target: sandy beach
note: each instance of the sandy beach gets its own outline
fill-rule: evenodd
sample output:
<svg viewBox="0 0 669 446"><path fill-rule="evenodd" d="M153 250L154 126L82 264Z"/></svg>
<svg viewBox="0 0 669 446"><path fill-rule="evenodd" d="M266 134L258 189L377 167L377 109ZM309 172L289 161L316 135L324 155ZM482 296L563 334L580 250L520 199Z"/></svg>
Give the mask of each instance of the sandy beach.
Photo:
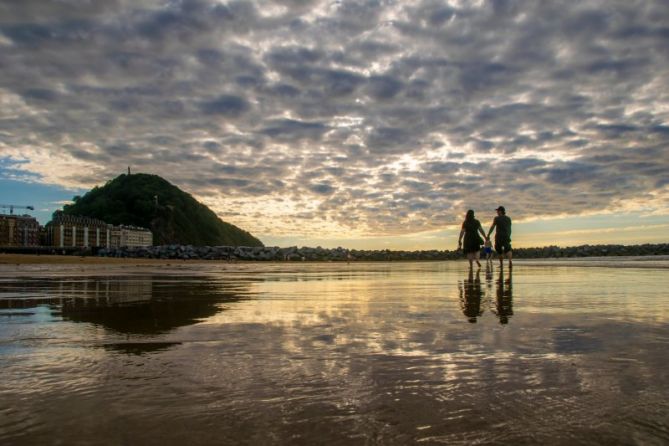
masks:
<svg viewBox="0 0 669 446"><path fill-rule="evenodd" d="M137 275L158 273L163 274L181 274L185 271L192 270L200 271L223 270L227 266L233 266L229 261L201 260L154 259L134 258L121 258L86 256L68 256L13 254L0 254L0 277L58 276L65 274L77 274L83 276L87 276L103 274L108 275Z"/></svg>
<svg viewBox="0 0 669 446"><path fill-rule="evenodd" d="M21 267L26 267L44 271L51 265L56 266L58 270L70 270L85 266L87 271L92 273L97 270L134 270L138 272L152 269L164 272L165 268L186 269L197 269L205 265L218 270L225 269L239 270L244 265L241 269L255 269L254 265L279 265L293 269L305 264L315 263L324 265L342 263L322 261L292 262L262 261L242 261L187 259L189 260L175 259L126 258L85 256L36 255L30 254L8 254L0 253L0 273L9 274L20 271L27 272ZM656 268L665 269L669 268L669 256L660 255L658 256L621 256L566 258L514 259L514 264L518 266L537 267L611 267L622 268ZM369 263L362 261L351 264ZM459 259L447 262L458 262ZM417 261L407 261L412 264Z"/></svg>
<svg viewBox="0 0 669 446"><path fill-rule="evenodd" d="M0 254L0 265L21 265L42 264L65 265L79 264L84 265L139 265L143 266L154 265L163 266L165 265L186 263L184 260L172 259L160 259L126 258L101 257L89 256L71 256L49 255L19 254ZM188 260L187 263L229 263L228 261L205 260Z"/></svg>

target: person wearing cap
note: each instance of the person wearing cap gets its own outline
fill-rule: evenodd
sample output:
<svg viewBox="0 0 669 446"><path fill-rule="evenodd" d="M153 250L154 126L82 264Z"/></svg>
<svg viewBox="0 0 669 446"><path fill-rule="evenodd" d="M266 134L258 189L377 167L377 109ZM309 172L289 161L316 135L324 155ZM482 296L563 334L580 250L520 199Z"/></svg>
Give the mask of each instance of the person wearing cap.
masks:
<svg viewBox="0 0 669 446"><path fill-rule="evenodd" d="M505 256L508 258L509 267L512 267L511 227L512 223L510 218L506 214L504 206L500 206L496 209L497 215L493 220L492 224L488 232L487 238L489 238L491 233L496 229L494 246L499 258L501 268L503 265L503 260Z"/></svg>

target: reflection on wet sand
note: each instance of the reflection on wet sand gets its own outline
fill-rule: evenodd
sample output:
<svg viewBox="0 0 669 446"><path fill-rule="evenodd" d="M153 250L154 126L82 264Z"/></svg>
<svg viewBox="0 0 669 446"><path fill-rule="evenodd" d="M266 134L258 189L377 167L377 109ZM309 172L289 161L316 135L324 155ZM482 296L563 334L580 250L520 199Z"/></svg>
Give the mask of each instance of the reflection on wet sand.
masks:
<svg viewBox="0 0 669 446"><path fill-rule="evenodd" d="M494 301L490 301L493 294L493 277L494 269L491 263L487 261L485 270L486 286L482 286L480 269L475 272L470 268L467 278L459 282L459 288L460 304L462 312L470 323L476 323L483 314L486 305L490 306L491 311L498 317L500 324L508 324L509 320L513 313L512 269L509 269L505 279L505 272L503 268L499 269L498 275L495 285L496 289Z"/></svg>
<svg viewBox="0 0 669 446"><path fill-rule="evenodd" d="M508 278L504 279L504 270L500 268L496 286L496 297L492 311L496 314L499 319L500 324L508 324L510 318L513 314L513 302L512 269L508 269Z"/></svg>
<svg viewBox="0 0 669 446"><path fill-rule="evenodd" d="M69 278L17 283L3 283L0 289L5 298L0 299L0 309L27 309L46 305L54 316L60 316L67 321L92 323L120 333L145 335L165 333L178 327L189 325L222 311L221 304L240 301L239 287L227 289L225 285L214 281L179 279L160 276L139 277L110 277L78 279ZM31 296L13 299L7 295L28 295Z"/></svg>
<svg viewBox="0 0 669 446"><path fill-rule="evenodd" d="M477 318L483 314L483 311L481 303L484 295L481 285L480 274L480 270L477 270L475 274L470 268L468 278L460 282L460 302L463 314L467 317L468 322L473 323L477 323Z"/></svg>
<svg viewBox="0 0 669 446"><path fill-rule="evenodd" d="M0 444L115 444L384 444L573 444L664 444L668 443L669 375L664 373L669 336L669 271L557 268L525 269L520 261L513 272L492 269L469 273L458 263L406 263L402 264L265 266L239 265L239 269L177 276L158 273L134 276L0 279Z"/></svg>
<svg viewBox="0 0 669 446"><path fill-rule="evenodd" d="M103 348L107 350L119 352L127 354L140 355L165 350L175 346L181 345L181 342L164 342L149 341L145 342L127 342L107 343L102 345Z"/></svg>

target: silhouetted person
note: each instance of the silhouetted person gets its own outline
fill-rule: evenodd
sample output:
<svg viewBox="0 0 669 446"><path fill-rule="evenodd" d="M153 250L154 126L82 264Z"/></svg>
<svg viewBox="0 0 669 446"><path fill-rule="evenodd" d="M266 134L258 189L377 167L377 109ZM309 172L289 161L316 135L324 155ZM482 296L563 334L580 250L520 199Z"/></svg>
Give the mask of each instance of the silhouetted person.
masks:
<svg viewBox="0 0 669 446"><path fill-rule="evenodd" d="M496 209L497 215L493 221L486 238L489 238L491 233L495 230L495 242L494 247L499 257L500 267L503 267L503 260L505 256L508 258L509 267L512 267L511 227L512 221L506 214L504 206L500 206Z"/></svg>
<svg viewBox="0 0 669 446"><path fill-rule="evenodd" d="M479 268L480 266L479 257L481 246L484 242L479 233L484 237L486 237L479 221L475 217L473 210L468 210L459 236L458 249L462 248L464 253L469 261L470 269L473 267L473 261L475 260ZM464 237L464 247L463 244L463 235Z"/></svg>
<svg viewBox="0 0 669 446"><path fill-rule="evenodd" d="M460 296L461 306L463 313L468 319L470 323L477 323L477 317L482 314L481 303L482 294L480 276L480 270L476 272L475 279L474 276L473 270L470 269L468 279L464 280L460 289Z"/></svg>
<svg viewBox="0 0 669 446"><path fill-rule="evenodd" d="M500 269L497 284L497 288L494 313L495 312L499 319L500 324L507 324L510 318L513 314L513 304L512 281L512 270L509 269L508 278L505 282L504 277L503 270Z"/></svg>

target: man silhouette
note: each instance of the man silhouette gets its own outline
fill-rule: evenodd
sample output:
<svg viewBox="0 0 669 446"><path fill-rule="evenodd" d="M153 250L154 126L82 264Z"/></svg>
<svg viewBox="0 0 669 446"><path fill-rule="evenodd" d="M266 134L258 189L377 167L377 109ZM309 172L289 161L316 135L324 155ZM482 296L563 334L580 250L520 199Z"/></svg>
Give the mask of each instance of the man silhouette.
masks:
<svg viewBox="0 0 669 446"><path fill-rule="evenodd" d="M487 237L490 238L490 234L496 229L494 247L498 255L500 263L500 267L503 267L503 260L505 256L508 258L508 262L510 269L512 266L511 229L511 219L506 214L504 206L500 206L496 209L497 215L493 220L492 224L488 232Z"/></svg>
<svg viewBox="0 0 669 446"><path fill-rule="evenodd" d="M492 311L498 316L500 324L504 325L509 323L509 318L513 315L513 303L512 280L512 270L509 268L508 275L508 279L504 281L504 274L502 269L500 269L497 284L497 289L495 303L495 307Z"/></svg>

